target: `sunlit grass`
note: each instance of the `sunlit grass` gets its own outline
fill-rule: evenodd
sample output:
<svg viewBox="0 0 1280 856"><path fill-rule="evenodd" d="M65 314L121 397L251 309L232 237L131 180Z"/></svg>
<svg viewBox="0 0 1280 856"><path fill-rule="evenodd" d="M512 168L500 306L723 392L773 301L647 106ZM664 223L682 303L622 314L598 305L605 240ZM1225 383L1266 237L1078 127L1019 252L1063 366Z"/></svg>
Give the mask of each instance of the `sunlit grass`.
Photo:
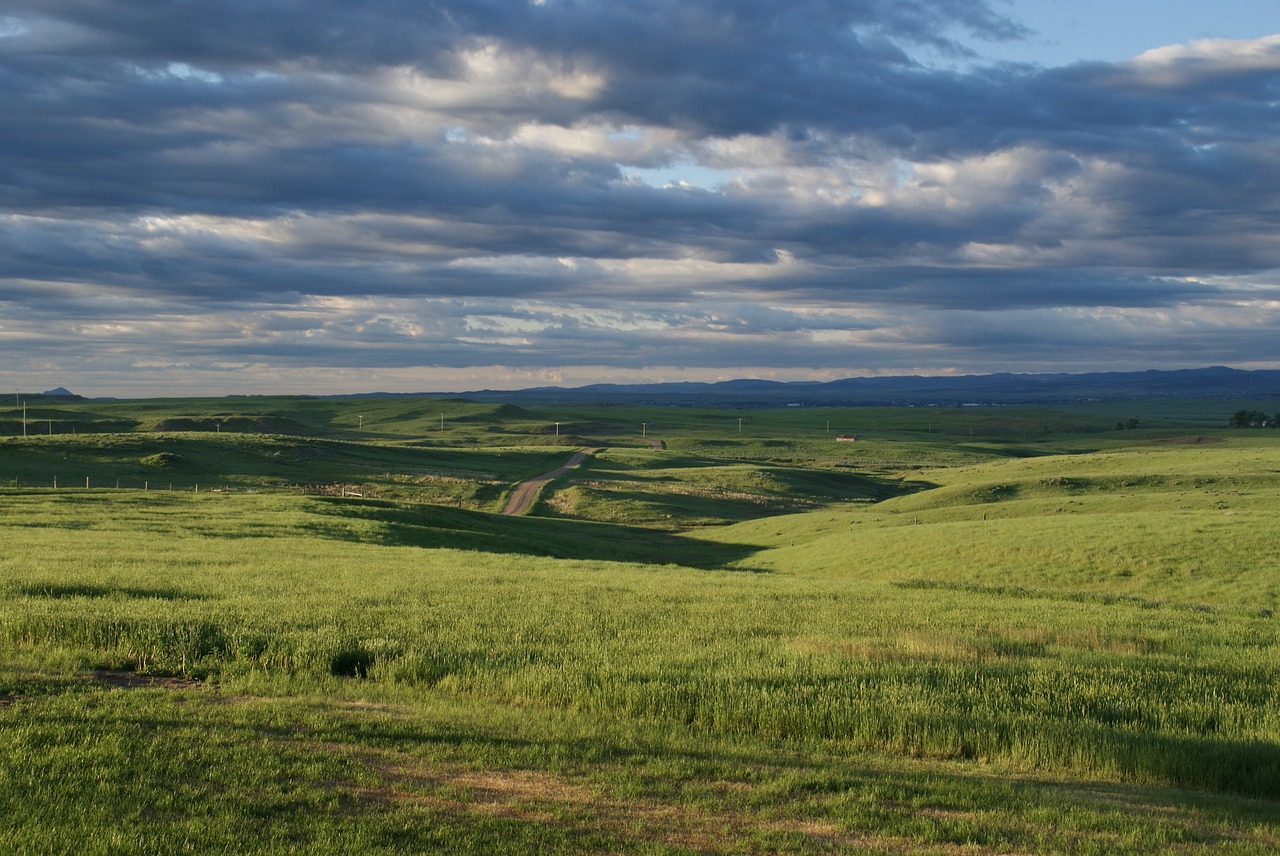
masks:
<svg viewBox="0 0 1280 856"><path fill-rule="evenodd" d="M1125 599L1083 599L1025 587L1036 579L1024 575L999 588L884 584L859 573L758 575L501 554L377 546L377 517L352 521L341 542L310 537L317 511L274 497L255 518L275 525L231 538L250 495L213 502L184 498L167 505L168 515L199 515L189 534L158 530L153 508L138 521L116 507L110 525L85 518L76 529L8 527L13 550L0 569L7 583L0 634L19 649L73 651L98 667L207 676L251 686L256 678L310 680L336 675L429 688L490 700L667 720L721 733L804 741L840 741L858 749L939 758L997 758L1029 768L1066 770L1144 782L1266 793L1280 785L1271 746L1280 734L1274 681L1279 664L1275 620L1258 610L1196 611ZM1204 766L1206 753L1233 759L1229 768Z"/></svg>
<svg viewBox="0 0 1280 856"><path fill-rule="evenodd" d="M612 449L550 487L545 501L574 500L559 516L509 518L447 503L309 497L271 487L288 466L274 453L310 448L309 472L336 480L381 469L384 486L422 470L495 490L563 461L565 449L438 447L255 436L164 435L5 441L0 465L40 469L69 462L107 467L171 451L202 481L215 475L258 493L32 487L0 491L0 833L16 852L80 849L91 833L99 851L382 852L924 851L1025 852L1274 851L1280 844L1280 628L1278 624L1280 452L1270 436L1227 432L1227 443L1157 444L1068 455L961 438L933 439L914 437L838 447L820 440L689 440L686 447Z"/></svg>

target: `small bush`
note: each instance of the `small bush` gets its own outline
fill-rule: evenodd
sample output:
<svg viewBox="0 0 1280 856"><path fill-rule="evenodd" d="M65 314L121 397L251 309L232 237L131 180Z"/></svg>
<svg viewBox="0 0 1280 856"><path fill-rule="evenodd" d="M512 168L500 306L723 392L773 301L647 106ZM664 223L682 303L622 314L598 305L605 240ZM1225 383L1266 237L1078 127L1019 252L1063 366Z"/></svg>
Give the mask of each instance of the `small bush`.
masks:
<svg viewBox="0 0 1280 856"><path fill-rule="evenodd" d="M144 466L162 468L178 468L189 464L189 460L185 457L176 453L166 451L150 455L142 458L141 462Z"/></svg>

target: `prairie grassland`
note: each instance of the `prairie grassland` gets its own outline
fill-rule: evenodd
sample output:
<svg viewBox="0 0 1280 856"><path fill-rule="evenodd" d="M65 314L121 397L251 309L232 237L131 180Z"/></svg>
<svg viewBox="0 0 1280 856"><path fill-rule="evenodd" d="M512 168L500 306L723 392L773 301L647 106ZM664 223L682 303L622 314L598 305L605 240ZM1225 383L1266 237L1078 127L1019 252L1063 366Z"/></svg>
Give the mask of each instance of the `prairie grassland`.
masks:
<svg viewBox="0 0 1280 856"><path fill-rule="evenodd" d="M819 467L806 459L799 465L752 461L737 461L647 449L611 449L600 452L565 481L560 489L548 492L537 512L552 515L665 528L687 529L853 502L867 503L902 492L897 483L844 470Z"/></svg>
<svg viewBox="0 0 1280 856"><path fill-rule="evenodd" d="M38 400L25 409L29 436L121 432L186 432L270 434L377 441L450 437L461 440L492 433L494 428L515 427L527 435L531 422L551 429L550 425L518 407L483 404L466 400L411 397L349 399L300 396L240 396L223 398L193 398L116 401L49 399ZM22 408L0 411L0 433L22 435Z"/></svg>
<svg viewBox="0 0 1280 856"><path fill-rule="evenodd" d="M912 475L938 487L890 498L869 508L753 521L708 532L703 538L767 547L739 564L754 569L897 581L921 578L998 586L1040 587L1133 596L1154 600L1271 610L1280 606L1280 526L1276 526L1276 509L1280 503L1280 450L1275 443L1235 438L1218 444L1144 446L1126 451L1003 461L966 468L920 471Z"/></svg>
<svg viewBox="0 0 1280 856"><path fill-rule="evenodd" d="M1011 771L998 765L924 761L834 750L785 748L749 738L715 736L691 727L524 706L494 704L439 692L369 696L369 684L335 680L308 693L275 688L255 694L149 688L105 689L101 683L50 682L0 713L6 779L0 790L0 824L8 852L465 853L1032 853L1273 853L1278 840L1273 802Z"/></svg>
<svg viewBox="0 0 1280 856"><path fill-rule="evenodd" d="M157 538L143 554L125 548L125 539L147 544L143 520L130 531L14 529L24 548L5 562L6 602L0 634L18 649L53 650L102 668L207 677L248 688L257 680L363 677L378 685L418 686L494 701L630 716L698 726L712 733L840 744L852 749L937 758L993 759L1016 766L1258 796L1280 790L1280 707L1273 679L1280 662L1274 619L1253 610L1194 610L1139 601L960 586L832 582L796 575L760 575L439 550L429 552L294 536ZM202 504L202 526L216 525L216 507Z"/></svg>
<svg viewBox="0 0 1280 856"><path fill-rule="evenodd" d="M278 493L0 490L0 836L14 852L399 852L1266 852L1280 846L1280 628L1276 618L1280 449L1261 435L1234 433L1226 441L1021 459L971 450L929 459L932 440L888 440L871 458L913 460L905 473L857 473L858 449L812 448L847 465L824 470L802 447L746 443L719 456L676 450L613 450L548 493L593 490L596 520L509 517L407 502L327 499ZM670 532L706 498L697 490L774 497L807 491L818 508L797 515L732 497L708 519L748 521ZM532 461L522 456L494 469L510 479ZM623 510L629 490L651 505Z"/></svg>
<svg viewBox="0 0 1280 856"><path fill-rule="evenodd" d="M1263 853L1279 839L1272 812L1280 784L1280 647L1274 619L1246 609L1210 609L1040 591L885 582L796 574L755 574L467 551L378 546L377 519L339 523L279 497L182 495L160 507L36 527L8 516L0 635L9 665L0 681L7 792L13 834L72 839L85 822L104 825L118 841L161 846L208 824L211 848L249 818L261 850L427 847L517 851L535 844L555 850L792 849L874 845L888 850L967 845L989 850L1099 849L1140 852L1162 844L1232 844ZM189 675L205 688L113 690L103 671L141 682L148 675ZM501 721L464 725L455 712L473 705ZM662 818L676 818L689 838L674 838ZM338 829L332 814L363 820ZM45 797L33 812L28 785ZM127 820L161 818L140 830Z"/></svg>
<svg viewBox="0 0 1280 856"><path fill-rule="evenodd" d="M51 488L112 488L191 491L199 489L277 490L292 486L349 486L353 491L366 495L489 510L499 509L511 484L540 474L563 462L565 451L542 446L442 449L277 435L193 432L0 437L0 485Z"/></svg>

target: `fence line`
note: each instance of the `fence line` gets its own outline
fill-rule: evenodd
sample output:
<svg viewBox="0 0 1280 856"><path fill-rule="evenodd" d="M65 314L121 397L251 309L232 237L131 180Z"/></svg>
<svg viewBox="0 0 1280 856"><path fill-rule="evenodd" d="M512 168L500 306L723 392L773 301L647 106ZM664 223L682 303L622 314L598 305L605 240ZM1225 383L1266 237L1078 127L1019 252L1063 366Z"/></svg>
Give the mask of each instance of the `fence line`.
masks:
<svg viewBox="0 0 1280 856"><path fill-rule="evenodd" d="M91 476L85 476L83 488L60 484L58 475L52 475L51 486L42 487L33 483L23 483L21 475L13 477L11 484L13 490L50 491L87 490L107 491L114 490L152 492L174 492L190 490L194 493L253 493L268 492L297 493L303 495L331 496L355 498L380 498L377 489L367 484L341 483L295 483L265 486L238 486L230 485L210 486L206 483L202 490L201 484L195 482L185 485L172 481L165 487L152 488L150 480L143 480L140 485L116 478L112 487L110 478L99 479L106 484L94 484ZM10 483L7 479L0 482L0 486L8 487Z"/></svg>

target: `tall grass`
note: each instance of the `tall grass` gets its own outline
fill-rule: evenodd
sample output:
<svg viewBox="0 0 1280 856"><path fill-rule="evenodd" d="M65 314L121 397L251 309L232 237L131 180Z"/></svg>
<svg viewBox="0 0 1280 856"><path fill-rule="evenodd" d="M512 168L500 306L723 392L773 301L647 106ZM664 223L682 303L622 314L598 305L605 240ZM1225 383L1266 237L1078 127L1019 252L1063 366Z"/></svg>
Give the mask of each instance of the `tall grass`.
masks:
<svg viewBox="0 0 1280 856"><path fill-rule="evenodd" d="M477 699L679 723L713 735L755 737L927 758L995 760L1021 767L1263 796L1280 795L1280 646L1275 619L1257 612L1189 609L1125 599L1064 599L1046 591L893 585L847 577L759 574L385 546L304 536L315 510L294 499L241 496L208 503L184 495L157 507L130 506L76 528L27 527L17 514L6 515L0 641L28 657L51 651L97 667L210 677L247 690L260 681L363 680L372 686L415 687ZM246 506L260 502L275 531L239 531ZM179 532L196 517L207 534L225 524L224 536Z"/></svg>
<svg viewBox="0 0 1280 856"><path fill-rule="evenodd" d="M1275 850L1280 772L1279 452L1271 435L1224 431L1216 444L1176 433L1212 423L1206 411L1167 427L1077 434L1081 413L860 410L881 434L836 446L808 413L746 413L740 439L735 414L584 407L556 413L576 434L630 438L642 418L664 448L613 448L548 488L541 518L491 515L507 485L563 462L565 451L536 414L459 404L443 432L432 402L339 403L234 401L237 413L268 405L310 436L145 432L0 441L0 838L22 850L136 850L576 852L867 850L1030 851ZM221 494L98 487L99 477L120 466L242 488ZM377 486L382 500L321 498L269 488L301 477ZM68 466L89 469L95 488L3 488L5 473L43 478ZM352 416L402 426L352 443ZM147 689L157 675L197 678L200 688ZM188 418L223 418L218 403L204 403ZM160 405L134 412L139 424L165 415ZM529 445L491 445L525 432Z"/></svg>

